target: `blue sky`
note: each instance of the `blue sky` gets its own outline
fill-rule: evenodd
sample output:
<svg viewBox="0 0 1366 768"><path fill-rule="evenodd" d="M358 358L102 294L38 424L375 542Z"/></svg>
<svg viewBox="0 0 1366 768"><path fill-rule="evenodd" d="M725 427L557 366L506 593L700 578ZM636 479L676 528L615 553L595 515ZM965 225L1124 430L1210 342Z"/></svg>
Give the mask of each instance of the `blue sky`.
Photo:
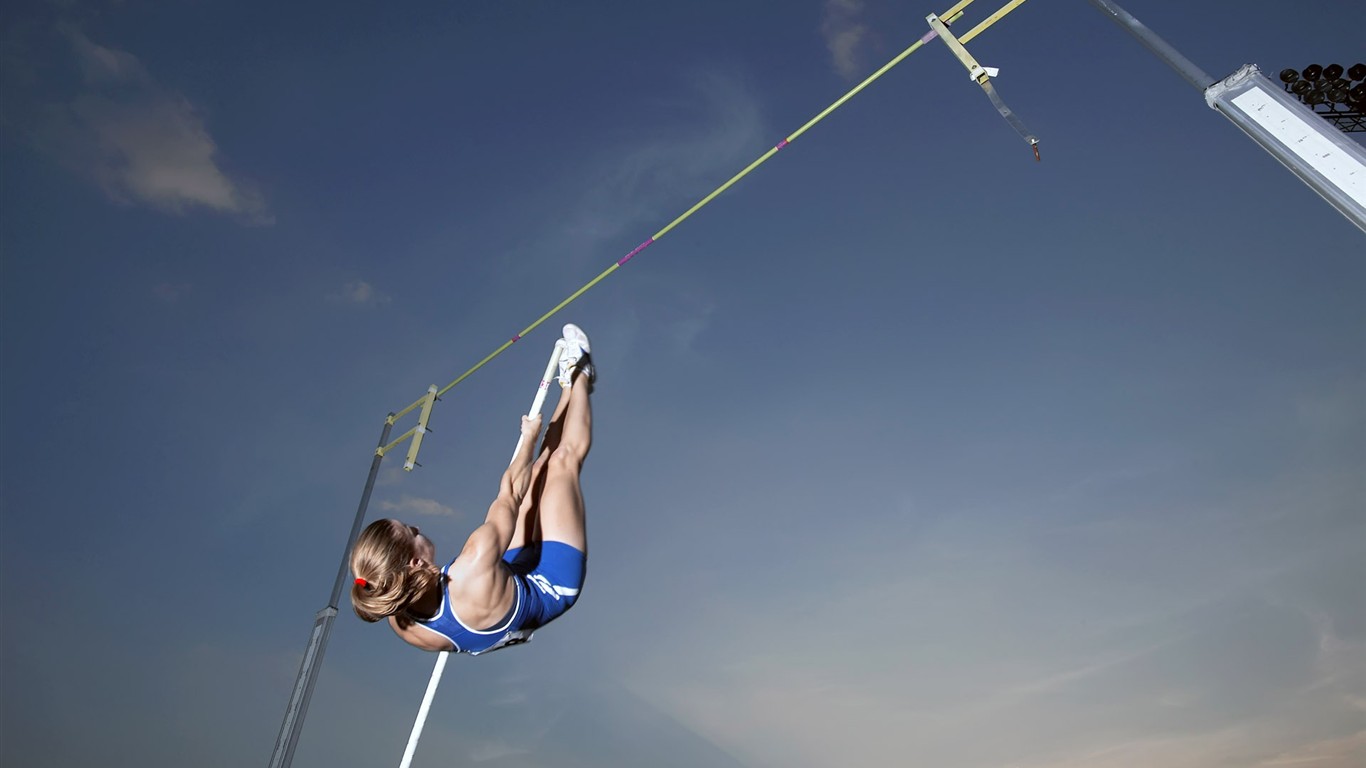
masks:
<svg viewBox="0 0 1366 768"><path fill-rule="evenodd" d="M576 321L592 334L597 362L596 443L584 474L592 554L584 599L529 646L450 664L414 765L619 766L1092 768L1361 765L1366 746L1366 242L1360 232L1204 103L1200 95L1087 3L1035 0L971 43L1008 103L1042 140L1039 164L939 42L927 46L443 399L414 474L386 461L370 512L417 521L447 557L484 514L560 322ZM0 580L0 762L11 765L239 766L267 762L315 612L324 606L385 414L448 382L775 144L924 33L931 8L876 0L788 2L110 3L11 2L3 9L0 169ZM342 609L294 765L396 765L434 660ZM1361 59L1366 7L1347 1L1170 3L1130 0L1122 5L1212 75ZM972 6L968 26L996 8Z"/></svg>

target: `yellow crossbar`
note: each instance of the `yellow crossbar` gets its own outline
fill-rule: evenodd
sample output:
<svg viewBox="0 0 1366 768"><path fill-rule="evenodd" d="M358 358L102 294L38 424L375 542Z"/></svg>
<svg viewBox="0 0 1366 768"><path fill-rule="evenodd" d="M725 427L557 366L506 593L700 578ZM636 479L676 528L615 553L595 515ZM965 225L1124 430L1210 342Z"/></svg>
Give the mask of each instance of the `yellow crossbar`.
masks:
<svg viewBox="0 0 1366 768"><path fill-rule="evenodd" d="M961 43L965 45L986 29L993 25L1002 18L1023 4L1027 0L1012 0L990 16L971 30L958 38Z"/></svg>

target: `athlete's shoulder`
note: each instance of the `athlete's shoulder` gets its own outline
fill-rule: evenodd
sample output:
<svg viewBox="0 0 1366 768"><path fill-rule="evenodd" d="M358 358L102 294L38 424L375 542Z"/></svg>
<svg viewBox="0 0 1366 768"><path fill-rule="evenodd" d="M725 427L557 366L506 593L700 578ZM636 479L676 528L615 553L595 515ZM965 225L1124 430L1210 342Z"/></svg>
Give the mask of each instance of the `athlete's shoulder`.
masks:
<svg viewBox="0 0 1366 768"><path fill-rule="evenodd" d="M395 617L390 616L389 621L390 628L402 639L409 644L420 649L428 651L450 651L455 650L454 644L443 636L416 622L401 626Z"/></svg>

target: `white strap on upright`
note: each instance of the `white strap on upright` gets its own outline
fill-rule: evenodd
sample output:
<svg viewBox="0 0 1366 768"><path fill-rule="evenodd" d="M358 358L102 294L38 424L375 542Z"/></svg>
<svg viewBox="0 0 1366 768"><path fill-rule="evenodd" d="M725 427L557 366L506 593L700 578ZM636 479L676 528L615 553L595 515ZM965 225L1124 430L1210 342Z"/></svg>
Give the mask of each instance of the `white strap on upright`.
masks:
<svg viewBox="0 0 1366 768"><path fill-rule="evenodd" d="M409 768L445 666L451 652L444 651L439 654L427 687L405 750L399 768ZM564 349L564 341L561 339L556 342L528 414L529 418L535 416L541 412L550 382L554 380L558 370L558 364ZM514 460L521 450L523 438L520 434L513 455Z"/></svg>

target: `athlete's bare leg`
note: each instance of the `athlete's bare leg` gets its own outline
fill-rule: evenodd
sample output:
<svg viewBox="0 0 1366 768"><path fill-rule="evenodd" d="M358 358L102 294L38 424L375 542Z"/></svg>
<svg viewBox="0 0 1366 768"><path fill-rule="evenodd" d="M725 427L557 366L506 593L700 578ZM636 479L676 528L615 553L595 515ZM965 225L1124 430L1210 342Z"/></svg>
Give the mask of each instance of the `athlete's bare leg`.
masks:
<svg viewBox="0 0 1366 768"><path fill-rule="evenodd" d="M572 387L562 394L561 402L568 401L568 406L562 417L556 444L550 452L542 487L538 495L539 519L542 540L563 542L586 553L585 507L580 482L581 468L591 446L592 428L590 393L592 385L586 376L576 371Z"/></svg>

